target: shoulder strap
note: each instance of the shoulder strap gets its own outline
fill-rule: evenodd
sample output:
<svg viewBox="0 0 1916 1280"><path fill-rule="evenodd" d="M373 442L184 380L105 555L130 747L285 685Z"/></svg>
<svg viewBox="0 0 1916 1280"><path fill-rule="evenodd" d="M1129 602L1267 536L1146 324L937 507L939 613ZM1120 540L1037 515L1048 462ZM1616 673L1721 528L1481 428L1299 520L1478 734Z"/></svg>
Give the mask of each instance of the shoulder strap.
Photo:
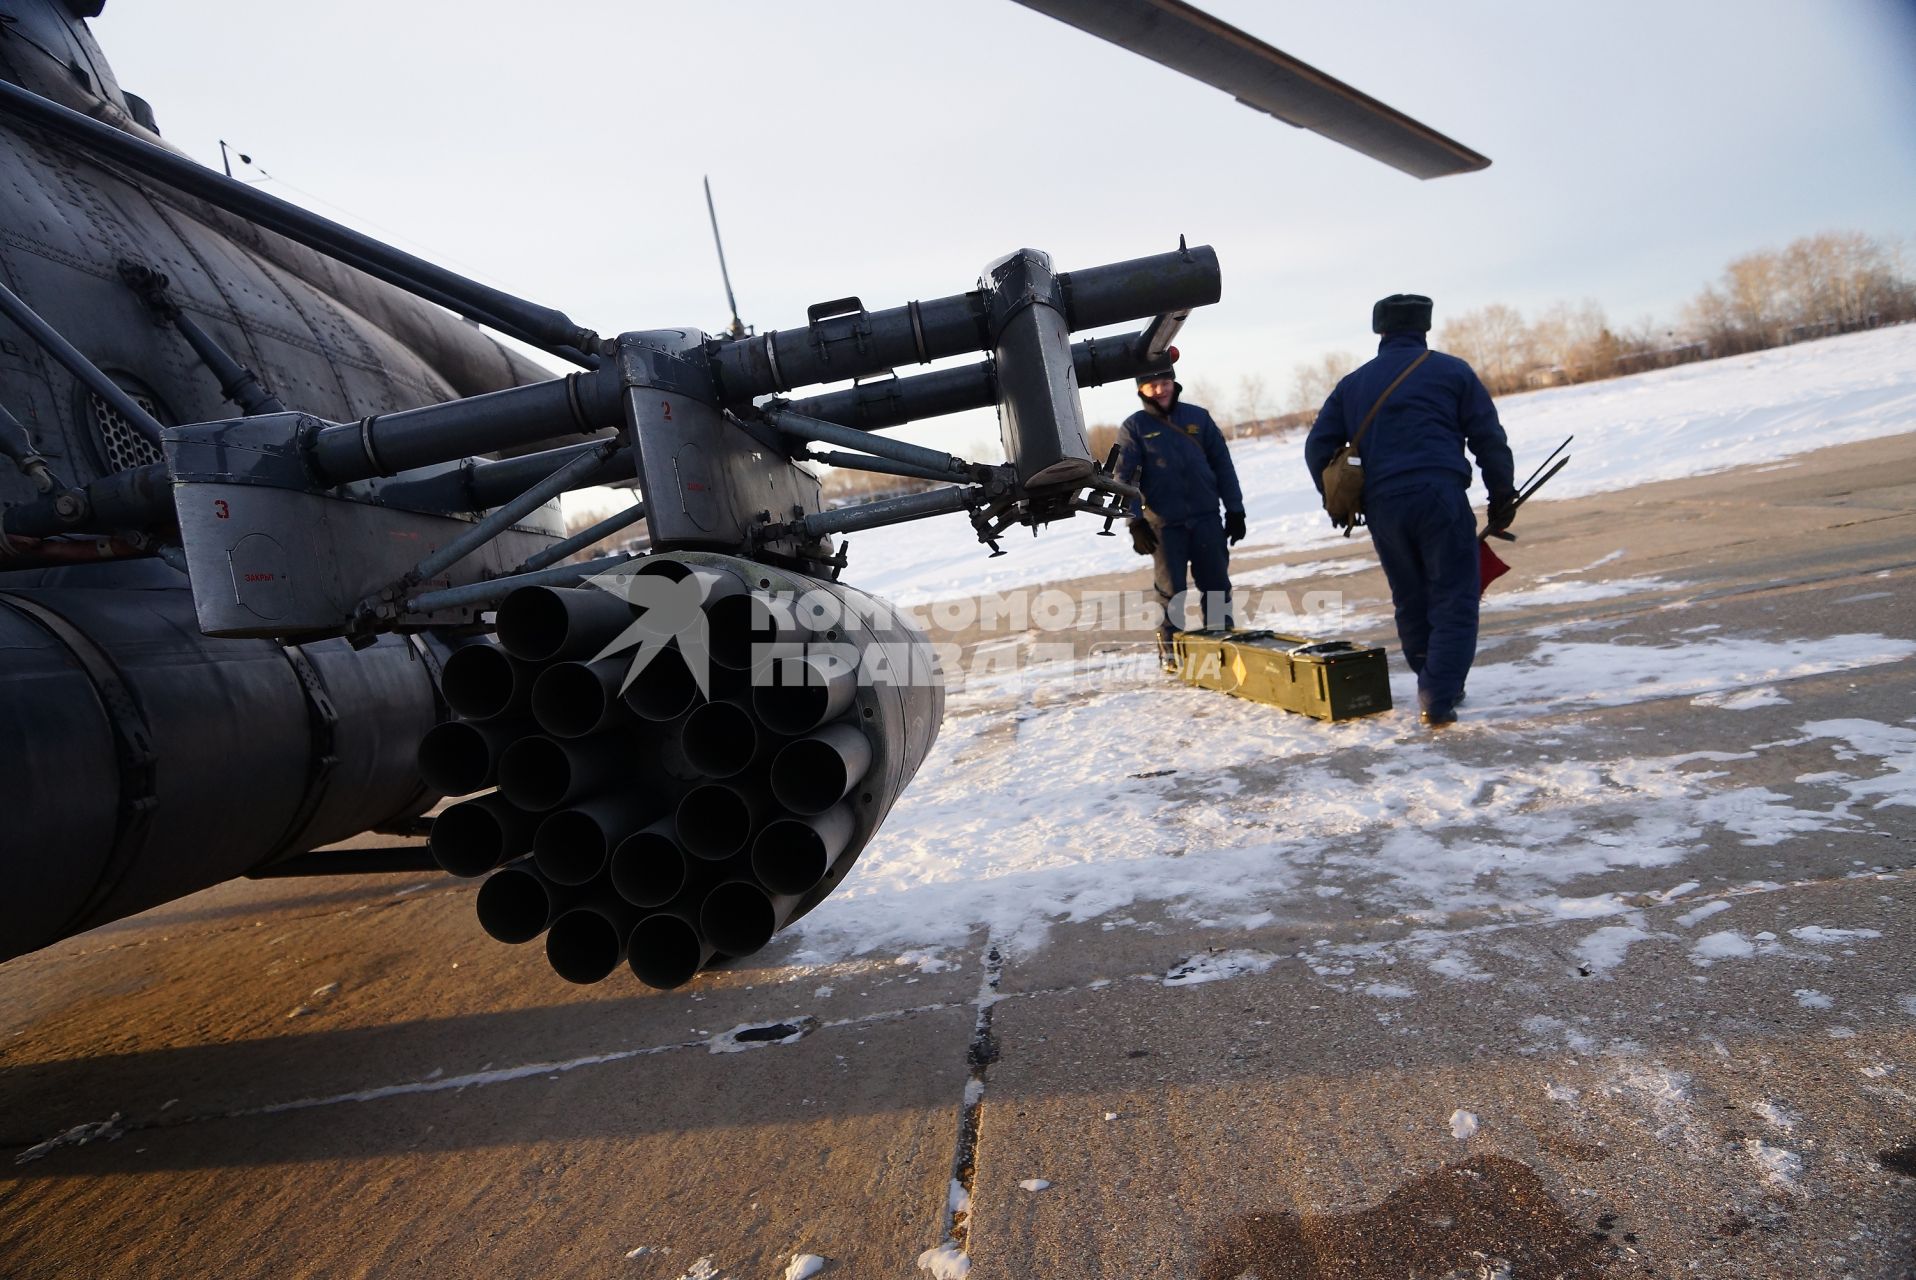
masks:
<svg viewBox="0 0 1916 1280"><path fill-rule="evenodd" d="M1353 453L1358 452L1358 447L1362 437L1388 398L1408 376L1428 358L1430 352L1428 347L1409 365L1404 369L1379 397L1352 438L1350 447Z"/></svg>

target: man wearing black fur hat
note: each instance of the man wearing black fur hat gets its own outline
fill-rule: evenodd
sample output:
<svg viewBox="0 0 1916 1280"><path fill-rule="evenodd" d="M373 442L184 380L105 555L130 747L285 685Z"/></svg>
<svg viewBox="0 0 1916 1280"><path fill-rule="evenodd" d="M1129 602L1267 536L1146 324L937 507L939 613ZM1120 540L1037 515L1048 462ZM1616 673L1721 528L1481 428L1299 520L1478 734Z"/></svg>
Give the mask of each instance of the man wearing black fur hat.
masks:
<svg viewBox="0 0 1916 1280"><path fill-rule="evenodd" d="M1464 360L1428 349L1425 336L1431 327L1431 298L1397 293L1374 304L1373 331L1381 336L1377 357L1342 379L1325 403L1305 443L1306 462L1321 494L1326 468L1347 443L1362 465L1362 514L1391 589L1400 644L1407 664L1417 676L1422 721L1435 728L1454 723L1476 647L1480 589L1475 519L1466 493L1472 476L1465 449L1475 457L1490 497L1490 528L1508 527L1515 493L1512 456L1487 389Z"/></svg>
<svg viewBox="0 0 1916 1280"><path fill-rule="evenodd" d="M1160 654L1170 666L1170 641L1183 622L1187 573L1201 595L1206 627L1231 624L1231 591L1228 575L1228 549L1246 536L1244 503L1227 443L1208 411L1179 400L1182 389L1170 369L1135 379L1142 408L1125 420L1121 429L1118 477L1141 488L1144 502L1131 501L1129 527L1136 552L1154 557L1156 592L1166 611L1160 627Z"/></svg>

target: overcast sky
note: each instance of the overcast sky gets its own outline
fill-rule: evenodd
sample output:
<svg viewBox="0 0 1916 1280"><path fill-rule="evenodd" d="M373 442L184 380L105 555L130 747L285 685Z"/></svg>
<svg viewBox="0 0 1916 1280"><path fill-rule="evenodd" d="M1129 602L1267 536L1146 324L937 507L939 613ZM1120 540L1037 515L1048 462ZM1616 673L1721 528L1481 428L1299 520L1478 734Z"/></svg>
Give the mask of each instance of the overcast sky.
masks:
<svg viewBox="0 0 1916 1280"><path fill-rule="evenodd" d="M276 179L263 187L570 315L602 332L684 325L720 330L727 319L699 178L712 177L741 313L759 328L801 325L808 303L855 293L873 308L968 290L986 261L1023 244L1048 250L1064 270L1171 249L1180 234L1218 249L1225 297L1185 327L1181 378L1214 389L1228 411L1248 373L1281 393L1295 364L1330 350L1367 351L1370 301L1395 290L1432 293L1443 315L1499 301L1528 310L1593 297L1619 322L1668 318L1732 256L1828 228L1899 237L1916 232L1916 4L1909 0L1624 0L1572 6L1373 0L1361 7L1209 0L1210 11L1492 157L1490 170L1421 183L1007 0L509 4L334 1L320 7L235 0L113 1L92 25L124 87L147 98L171 142L215 166L223 137ZM1113 422L1136 406L1129 385L1086 392L1090 419ZM991 417L974 415L943 434L945 445L988 453Z"/></svg>

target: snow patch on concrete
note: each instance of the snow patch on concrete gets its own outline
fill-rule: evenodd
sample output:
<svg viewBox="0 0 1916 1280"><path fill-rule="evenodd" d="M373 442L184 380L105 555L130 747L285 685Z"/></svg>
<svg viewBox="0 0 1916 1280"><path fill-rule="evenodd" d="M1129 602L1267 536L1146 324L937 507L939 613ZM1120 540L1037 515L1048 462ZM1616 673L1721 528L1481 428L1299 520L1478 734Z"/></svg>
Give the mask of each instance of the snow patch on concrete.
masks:
<svg viewBox="0 0 1916 1280"><path fill-rule="evenodd" d="M1600 928L1579 941L1576 953L1590 974L1605 974L1622 963L1630 946L1653 936L1647 929L1636 925L1619 925Z"/></svg>
<svg viewBox="0 0 1916 1280"><path fill-rule="evenodd" d="M1675 923L1684 928L1689 928L1714 915L1730 908L1731 904L1726 900L1719 899L1704 903L1676 918Z"/></svg>
<svg viewBox="0 0 1916 1280"><path fill-rule="evenodd" d="M1549 582L1527 589L1501 590L1493 589L1484 596L1483 611L1492 613L1613 599L1660 590L1675 590L1687 587L1686 583L1666 581L1651 577L1640 577L1578 582L1565 581Z"/></svg>
<svg viewBox="0 0 1916 1280"><path fill-rule="evenodd" d="M1265 972L1278 962L1279 957L1266 953L1240 950L1236 951L1198 954L1176 965L1158 979L1165 986L1191 986L1239 977L1248 974Z"/></svg>
<svg viewBox="0 0 1916 1280"><path fill-rule="evenodd" d="M1812 945L1823 946L1882 937L1880 931L1866 928L1849 929L1820 926L1803 926L1788 930L1792 938Z"/></svg>
<svg viewBox="0 0 1916 1280"><path fill-rule="evenodd" d="M1755 953L1755 945L1740 932L1729 930L1712 933L1699 939L1691 949L1691 958L1693 963L1706 966L1718 960L1749 957Z"/></svg>
<svg viewBox="0 0 1916 1280"><path fill-rule="evenodd" d="M916 1259L917 1267L936 1280L967 1280L970 1266L970 1259L955 1243L948 1241L940 1245L922 1252Z"/></svg>
<svg viewBox="0 0 1916 1280"><path fill-rule="evenodd" d="M1763 686L1737 692L1716 692L1700 695L1691 700L1693 705L1715 707L1726 710L1738 711L1790 704L1790 700L1773 687Z"/></svg>
<svg viewBox="0 0 1916 1280"><path fill-rule="evenodd" d="M27 1164L43 1158L55 1149L65 1146L82 1146L97 1140L114 1141L124 1135L120 1124L122 1113L115 1112L105 1120L78 1124L63 1132L27 1148L14 1157L15 1166Z"/></svg>
<svg viewBox="0 0 1916 1280"><path fill-rule="evenodd" d="M1779 1190L1795 1190L1795 1180L1802 1170L1804 1162L1800 1155L1792 1151L1768 1145L1755 1138L1744 1138L1742 1145L1764 1182Z"/></svg>

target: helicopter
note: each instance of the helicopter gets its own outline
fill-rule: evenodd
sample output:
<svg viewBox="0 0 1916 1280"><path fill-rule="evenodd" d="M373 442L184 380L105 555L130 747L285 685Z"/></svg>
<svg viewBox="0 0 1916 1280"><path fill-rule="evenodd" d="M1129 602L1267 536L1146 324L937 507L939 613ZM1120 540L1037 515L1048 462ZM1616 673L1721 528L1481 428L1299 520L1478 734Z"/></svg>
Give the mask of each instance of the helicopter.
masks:
<svg viewBox="0 0 1916 1280"><path fill-rule="evenodd" d="M594 983L624 966L653 988L680 986L709 964L753 953L841 884L935 743L944 697L925 637L905 615L847 582L846 534L957 514L989 552L1008 531L1081 515L1112 525L1135 492L1089 451L1080 389L1166 369L1185 319L1222 295L1217 253L1199 244L1067 271L1030 247L993 259L969 290L873 309L853 295L811 305L802 325L778 329L665 327L601 336L558 311L466 277L199 164L164 140L152 107L121 87L87 26L97 1L5 0L0 24L0 504L0 717L9 767L0 783L13 849L0 872L0 961L233 878L434 869L478 880L478 923L504 944L539 940L561 978ZM1483 168L1485 157L1231 26L1176 0L1020 0L1028 7L1228 92L1239 102L1424 179ZM883 434L889 427L995 407L1004 458L981 463ZM908 477L934 486L902 497L825 510L814 463ZM569 537L558 520L562 494L607 483L632 487L636 502ZM367 831L427 841L342 851L326 847ZM598 549L643 520L646 554ZM556 377L511 342L573 367Z"/></svg>

